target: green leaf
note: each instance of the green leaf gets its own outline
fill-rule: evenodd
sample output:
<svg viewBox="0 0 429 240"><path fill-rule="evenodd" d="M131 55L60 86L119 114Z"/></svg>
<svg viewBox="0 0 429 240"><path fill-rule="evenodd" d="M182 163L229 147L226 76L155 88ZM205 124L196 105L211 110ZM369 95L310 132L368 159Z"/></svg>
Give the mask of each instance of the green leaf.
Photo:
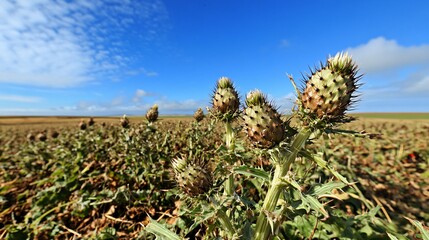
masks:
<svg viewBox="0 0 429 240"><path fill-rule="evenodd" d="M348 181L348 180L338 172L332 168L328 166L327 169L329 169L330 172L338 179L344 183L348 185L352 184L349 182Z"/></svg>
<svg viewBox="0 0 429 240"><path fill-rule="evenodd" d="M180 240L180 237L173 232L168 229L163 225L159 223L152 219L150 219L150 222L145 228L147 231L152 233L158 237L163 240Z"/></svg>
<svg viewBox="0 0 429 240"><path fill-rule="evenodd" d="M403 217L405 218L416 227L417 227L420 232L422 235L423 240L429 240L429 231L424 228L422 224L418 221L417 220L413 220L407 217Z"/></svg>
<svg viewBox="0 0 429 240"><path fill-rule="evenodd" d="M392 240L398 240L398 238L391 234L387 232L388 237Z"/></svg>
<svg viewBox="0 0 429 240"><path fill-rule="evenodd" d="M312 209L315 211L320 213L326 217L330 217L329 216L328 212L324 209L323 205L315 198L313 196L301 194L302 198L301 199L307 203L310 207Z"/></svg>
<svg viewBox="0 0 429 240"><path fill-rule="evenodd" d="M317 196L317 197L323 194L332 193L330 192L334 189L340 189L346 186L347 185L342 182L329 182L322 185L315 186L313 192L312 190L312 195Z"/></svg>
<svg viewBox="0 0 429 240"><path fill-rule="evenodd" d="M242 166L235 168L234 171L239 174L247 176L251 176L255 177L260 178L266 181L269 181L270 177L270 174L263 170L264 169L255 168L247 166Z"/></svg>
<svg viewBox="0 0 429 240"><path fill-rule="evenodd" d="M301 151L300 154L306 158L307 158L315 162L319 167L327 169L338 179L344 183L348 185L352 184L348 182L348 180L334 169L329 166L328 165L326 161L319 155L315 154L312 154L306 151Z"/></svg>

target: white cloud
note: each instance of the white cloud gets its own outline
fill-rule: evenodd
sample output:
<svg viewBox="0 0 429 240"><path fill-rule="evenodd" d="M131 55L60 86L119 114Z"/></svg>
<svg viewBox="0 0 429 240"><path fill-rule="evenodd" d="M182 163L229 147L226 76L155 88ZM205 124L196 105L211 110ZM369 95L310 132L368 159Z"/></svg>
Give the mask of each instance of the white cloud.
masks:
<svg viewBox="0 0 429 240"><path fill-rule="evenodd" d="M274 101L275 101L275 105L279 108L279 112L283 114L287 114L291 113L293 107L296 101L296 96L294 93L290 93L286 95L279 98L275 98Z"/></svg>
<svg viewBox="0 0 429 240"><path fill-rule="evenodd" d="M158 104L160 114L190 114L194 113L197 109L201 107L201 108L205 109L208 104L208 101L206 101L190 99L179 101L175 100L164 99L157 101L154 103ZM148 105L152 106L151 104Z"/></svg>
<svg viewBox="0 0 429 240"><path fill-rule="evenodd" d="M128 63L130 59L124 55L120 47L124 43L120 35L142 34L131 32L126 28L137 21L144 22L145 29L141 30L153 38L157 33L162 18L154 18L158 14L166 16L164 5L158 0L145 2L135 1L109 0L95 0L91 1L83 0L70 1L50 0L1 0L0 5L0 82L27 85L49 87L71 87L99 79L104 79L114 74ZM156 73L147 71L145 75L156 75Z"/></svg>
<svg viewBox="0 0 429 240"><path fill-rule="evenodd" d="M141 100L144 96L148 96L149 94L145 91L141 89L137 89L134 96L132 100L134 101L132 102L140 102Z"/></svg>
<svg viewBox="0 0 429 240"><path fill-rule="evenodd" d="M363 45L347 49L357 63L367 79L377 79L378 81L371 84L380 88L389 88L393 87L403 94L424 93L429 91L429 44L416 45L412 46L403 46L399 44L394 40L389 40L382 37L372 39Z"/></svg>
<svg viewBox="0 0 429 240"><path fill-rule="evenodd" d="M429 90L429 75L417 81L414 85L410 86L408 90L413 91L425 91L427 93Z"/></svg>
<svg viewBox="0 0 429 240"><path fill-rule="evenodd" d="M115 97L108 101L102 102L80 101L73 105L50 108L15 108L17 107L9 108L0 108L0 115L32 115L36 113L42 115L58 115L101 116L115 115L120 116L124 114L131 115L144 115L153 104L158 104L160 114L164 115L175 114L183 115L192 114L200 107L205 109L208 104L208 100L197 100L193 99L179 100L171 100L165 97L162 97L157 100L142 104L138 102L133 104L131 101L124 101L124 98L120 97ZM137 89L136 94L142 96L146 96L147 94L144 90L138 91Z"/></svg>
<svg viewBox="0 0 429 240"><path fill-rule="evenodd" d="M130 70L125 73L128 75L135 76L143 74L144 75L147 77L154 77L158 76L158 73L154 71L150 71L145 69L146 68L141 68L134 70Z"/></svg>
<svg viewBox="0 0 429 240"><path fill-rule="evenodd" d="M355 47L347 49L347 50L353 57L362 70L367 73L373 73L382 72L388 70L393 70L406 67L418 65L429 65L429 45L409 46L401 46L394 40L388 40L383 37L379 37L370 40L368 43Z"/></svg>
<svg viewBox="0 0 429 240"><path fill-rule="evenodd" d="M42 99L38 97L25 96L15 95L7 95L1 94L0 96L0 100L5 101L15 102L30 103L36 103L41 101Z"/></svg>

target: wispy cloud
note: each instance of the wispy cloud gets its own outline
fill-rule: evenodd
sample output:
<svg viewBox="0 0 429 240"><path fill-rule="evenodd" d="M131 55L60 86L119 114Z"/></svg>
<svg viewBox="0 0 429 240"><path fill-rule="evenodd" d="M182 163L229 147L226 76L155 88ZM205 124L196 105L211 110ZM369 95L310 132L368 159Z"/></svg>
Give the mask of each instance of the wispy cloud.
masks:
<svg viewBox="0 0 429 240"><path fill-rule="evenodd" d="M144 27L145 39L153 39L158 34L160 23L165 17L165 9L161 1L155 0L144 2L137 1L107 0L96 0L90 1L82 0L70 1L48 0L39 0L35 1L19 0L13 1L5 0L0 2L0 82L28 85L59 88L76 86L86 82L93 81L108 77L116 73L130 61L129 57L126 57L120 47L127 43L119 36L126 34L142 35L140 33L127 31L130 25L140 22ZM157 73L147 71L145 75L153 75Z"/></svg>
<svg viewBox="0 0 429 240"><path fill-rule="evenodd" d="M158 73L154 71L150 71L144 68L138 68L140 69L130 70L125 73L128 75L135 76L139 75L143 75L147 77L154 77L158 76Z"/></svg>
<svg viewBox="0 0 429 240"><path fill-rule="evenodd" d="M287 95L277 98L274 99L274 101L275 105L279 108L279 112L283 114L286 114L291 113L293 107L296 101L296 97L294 93L288 93Z"/></svg>
<svg viewBox="0 0 429 240"><path fill-rule="evenodd" d="M356 60L361 68L367 73L376 73L388 70L393 70L410 66L423 65L429 65L429 44L416 46L401 46L394 40L388 40L383 37L379 37L370 40L370 41L362 45L347 49Z"/></svg>
<svg viewBox="0 0 429 240"><path fill-rule="evenodd" d="M35 113L42 115L67 115L92 116L121 115L125 114L130 115L144 115L149 108L153 106L153 104L158 104L159 110L161 115L178 114L192 114L200 107L204 109L209 105L207 100L186 99L184 100L174 100L170 99L165 96L158 96L148 93L141 89L137 89L134 98L128 99L118 96L106 101L78 101L77 104L58 107L46 108L26 108L24 107L0 108L0 115L31 115ZM141 97L148 96L152 96L153 99L144 102L140 101L136 102L133 100L137 96Z"/></svg>
<svg viewBox="0 0 429 240"><path fill-rule="evenodd" d="M380 81L385 83L386 87L396 86L397 90L406 93L423 93L429 91L429 44L425 44L412 46L401 46L397 41L385 39L384 37L378 37L371 40L364 44L347 49L357 62L362 71L368 79L380 79ZM380 87L380 83L374 84Z"/></svg>
<svg viewBox="0 0 429 240"><path fill-rule="evenodd" d="M5 101L15 102L28 103L36 103L41 101L42 99L39 97L26 96L14 95L8 95L0 94L0 100Z"/></svg>
<svg viewBox="0 0 429 240"><path fill-rule="evenodd" d="M132 100L134 101L132 102L140 102L141 100L144 96L148 96L149 94L145 91L141 89L137 89Z"/></svg>

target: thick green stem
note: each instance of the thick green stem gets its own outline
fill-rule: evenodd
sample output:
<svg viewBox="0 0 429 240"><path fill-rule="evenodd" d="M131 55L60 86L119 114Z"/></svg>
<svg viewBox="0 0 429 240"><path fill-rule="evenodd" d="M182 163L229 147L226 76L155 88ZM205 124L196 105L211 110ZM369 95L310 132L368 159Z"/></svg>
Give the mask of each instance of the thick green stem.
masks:
<svg viewBox="0 0 429 240"><path fill-rule="evenodd" d="M235 143L234 138L235 140L235 134L231 124L231 122L227 121L225 123L225 143L227 148L231 151L233 151L235 147ZM234 178L233 174L230 174L228 177L227 181L225 183L225 191L224 191L226 195L231 196L234 194L235 189L234 182Z"/></svg>
<svg viewBox="0 0 429 240"><path fill-rule="evenodd" d="M226 146L228 149L233 151L235 147L235 134L232 127L231 122L227 121L225 123L225 142Z"/></svg>
<svg viewBox="0 0 429 240"><path fill-rule="evenodd" d="M227 181L225 183L225 193L229 196L233 196L235 191L234 180L234 175L232 174L231 173L228 177Z"/></svg>
<svg viewBox="0 0 429 240"><path fill-rule="evenodd" d="M257 220L255 232L255 240L265 240L269 238L272 234L271 228L266 214L274 211L277 204L284 185L280 179L285 176L289 170L291 165L295 160L300 150L304 147L305 143L308 139L312 133L311 129L307 128L303 128L298 134L295 138L292 144L290 151L287 155L283 156L273 155L272 156L276 161L274 176L270 187L264 200L262 208Z"/></svg>

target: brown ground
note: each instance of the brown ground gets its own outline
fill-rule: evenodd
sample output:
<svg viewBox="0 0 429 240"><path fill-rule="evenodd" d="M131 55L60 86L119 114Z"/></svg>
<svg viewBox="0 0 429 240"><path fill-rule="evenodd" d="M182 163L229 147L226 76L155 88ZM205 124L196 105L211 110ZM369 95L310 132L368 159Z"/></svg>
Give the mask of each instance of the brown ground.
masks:
<svg viewBox="0 0 429 240"><path fill-rule="evenodd" d="M36 130L42 130L56 128L70 127L77 126L81 120L88 122L90 117L67 116L61 117L53 116L55 117L32 117L8 116L6 117L0 117L0 130L7 130L11 129L20 130L27 130L31 129ZM93 117L94 121L97 123L115 124L119 124L120 117ZM175 119L182 120L186 121L192 119L191 117L173 117L167 116L165 117L161 116L159 120L168 120ZM129 117L130 121L134 123L145 121L145 117Z"/></svg>

